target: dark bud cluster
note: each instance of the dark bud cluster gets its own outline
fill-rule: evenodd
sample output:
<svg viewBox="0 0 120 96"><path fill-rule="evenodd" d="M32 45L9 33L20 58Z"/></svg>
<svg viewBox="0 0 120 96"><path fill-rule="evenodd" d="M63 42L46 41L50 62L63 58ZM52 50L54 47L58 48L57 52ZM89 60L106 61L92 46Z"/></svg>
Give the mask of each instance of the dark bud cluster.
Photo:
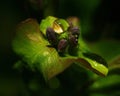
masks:
<svg viewBox="0 0 120 96"><path fill-rule="evenodd" d="M69 28L69 32L70 31L72 35L76 35L79 36L80 32L79 28L77 26L73 26L75 27Z"/></svg>
<svg viewBox="0 0 120 96"><path fill-rule="evenodd" d="M55 46L53 45L56 45L57 41L56 43L57 39L57 37L55 32L52 28L48 27L46 31L46 36L48 40L51 44L51 45Z"/></svg>
<svg viewBox="0 0 120 96"><path fill-rule="evenodd" d="M69 38L70 46L75 47L78 45L78 40L80 32L80 29L76 26L72 26L68 29L69 33Z"/></svg>
<svg viewBox="0 0 120 96"><path fill-rule="evenodd" d="M75 47L77 46L78 42L78 40L75 36L71 35L70 34L69 39L70 46Z"/></svg>
<svg viewBox="0 0 120 96"><path fill-rule="evenodd" d="M66 32L66 33L68 36L68 38L62 38L59 40L58 41L58 36L62 35L60 34L58 35L53 29L53 28L48 27L46 31L46 37L51 44L51 46L55 47L58 51L59 52L61 53L62 51L63 53L69 44L69 47L74 48L78 45L78 39L80 34L80 30L79 27L75 26L70 26Z"/></svg>
<svg viewBox="0 0 120 96"><path fill-rule="evenodd" d="M57 49L58 47L58 52L63 52L66 48L68 43L66 39L61 39L58 44L58 45Z"/></svg>

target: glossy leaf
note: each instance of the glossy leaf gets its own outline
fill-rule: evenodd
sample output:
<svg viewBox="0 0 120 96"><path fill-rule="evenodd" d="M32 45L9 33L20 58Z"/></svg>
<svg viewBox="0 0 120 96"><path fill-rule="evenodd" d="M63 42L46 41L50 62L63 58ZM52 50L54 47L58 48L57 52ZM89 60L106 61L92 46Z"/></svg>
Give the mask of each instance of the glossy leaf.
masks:
<svg viewBox="0 0 120 96"><path fill-rule="evenodd" d="M62 19L58 19L54 21L56 22L56 23L60 25L60 27L64 30L62 31L67 31L67 30L69 26L68 22L66 20Z"/></svg>
<svg viewBox="0 0 120 96"><path fill-rule="evenodd" d="M106 61L100 56L91 52L85 43L82 39L82 37L80 37L78 43L79 45L77 51L78 49L78 57L81 58L82 58L82 59L81 63L76 63L81 66L81 65L86 68L92 71L97 74L102 76L106 76L108 74L108 70Z"/></svg>

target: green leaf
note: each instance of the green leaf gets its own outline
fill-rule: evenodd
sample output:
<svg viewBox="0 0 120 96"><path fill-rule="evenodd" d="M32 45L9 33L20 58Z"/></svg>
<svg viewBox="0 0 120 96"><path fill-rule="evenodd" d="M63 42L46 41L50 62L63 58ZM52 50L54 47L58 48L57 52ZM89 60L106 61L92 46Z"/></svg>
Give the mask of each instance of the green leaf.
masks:
<svg viewBox="0 0 120 96"><path fill-rule="evenodd" d="M119 72L120 68L120 55L116 56L113 60L110 61L112 62L109 62L109 71L110 69L109 74L120 74L120 70Z"/></svg>
<svg viewBox="0 0 120 96"><path fill-rule="evenodd" d="M44 18L41 22L40 26L40 30L46 37L46 29L49 27L53 27L53 22L58 18L56 18L52 16L48 16L48 18L47 16L45 20Z"/></svg>
<svg viewBox="0 0 120 96"><path fill-rule="evenodd" d="M116 96L120 96L116 94L118 94L119 93L120 95L119 89L120 82L119 78L120 80L120 75L108 75L107 77L103 78L98 77L94 83L89 87L89 93L90 91L93 95L94 93L105 94L103 96L106 94L110 94L108 95L106 96L111 96L115 95Z"/></svg>
<svg viewBox="0 0 120 96"><path fill-rule="evenodd" d="M120 84L120 80L118 79L120 79L120 75L111 75L107 76L107 77L103 79L101 78L102 79L99 78L96 82L95 81L91 87L93 89L97 89L95 90L99 89L103 89L101 88L106 87L112 86L118 84Z"/></svg>
<svg viewBox="0 0 120 96"><path fill-rule="evenodd" d="M64 31L68 31L67 30L69 26L68 22L66 20L62 19L59 19L55 21L59 24L60 24L60 25L63 29Z"/></svg>
<svg viewBox="0 0 120 96"><path fill-rule="evenodd" d="M19 25L17 29L17 33L15 38L13 42L13 49L16 53L22 57L22 60L28 64L28 67L34 71L37 69L41 72L46 80L51 78L56 75L60 73L68 67L73 63L73 59L65 58L60 58L55 48L50 47L46 46L50 44L45 40L40 32L39 25L36 21L32 19L28 19L20 24Z"/></svg>
<svg viewBox="0 0 120 96"><path fill-rule="evenodd" d="M42 35L39 30L39 26L37 22L38 21L36 21L32 19L29 19L19 24L16 31L17 31L15 39L13 41L13 49L16 53L20 55L24 61L28 61L27 62L32 69L34 64L37 60L36 56L40 53L39 52L38 50L40 50L42 52L43 50L44 52L43 47L47 45L48 43L42 36Z"/></svg>
<svg viewBox="0 0 120 96"><path fill-rule="evenodd" d="M108 68L107 67L102 64L104 63L100 63L94 60L88 59L90 58L83 57L83 61L84 59L85 61L83 64L80 64L94 72L95 73L101 76L106 76L108 73ZM85 63L86 62L86 65Z"/></svg>
<svg viewBox="0 0 120 96"><path fill-rule="evenodd" d="M90 43L89 46L90 49L96 53L100 55L107 60L108 64L110 63L108 62L112 62L114 58L115 58L120 55L120 41L118 40L119 41L115 40L101 40L99 41L94 43Z"/></svg>
<svg viewBox="0 0 120 96"><path fill-rule="evenodd" d="M39 71L42 73L46 81L47 80L48 80L60 73L62 72L72 64L74 63L89 69L98 74L103 76L107 75L108 70L103 59L99 56L97 55L93 55L93 53L90 54L90 52L86 45L83 41L81 37L80 37L78 46L76 51L77 55L71 56L73 55L68 54L64 57L59 56L59 55L56 49L53 47L47 46L50 45L48 41L44 38L43 33L45 36L45 34L47 27L52 26L53 23L57 18L49 16L41 22L40 27L36 20L32 19L28 19L25 21L19 24L16 31L17 31L15 39L13 41L13 49L20 57L21 55L22 60L28 67L29 68L34 71L38 70ZM67 23L62 23L65 24Z"/></svg>
<svg viewBox="0 0 120 96"><path fill-rule="evenodd" d="M82 38L81 36L79 40L78 43L79 41L78 52L78 57L81 58L82 58L82 59L81 63L76 63L81 66L81 65L86 68L101 76L106 76L108 73L107 62L100 56L94 53L93 54L82 39Z"/></svg>

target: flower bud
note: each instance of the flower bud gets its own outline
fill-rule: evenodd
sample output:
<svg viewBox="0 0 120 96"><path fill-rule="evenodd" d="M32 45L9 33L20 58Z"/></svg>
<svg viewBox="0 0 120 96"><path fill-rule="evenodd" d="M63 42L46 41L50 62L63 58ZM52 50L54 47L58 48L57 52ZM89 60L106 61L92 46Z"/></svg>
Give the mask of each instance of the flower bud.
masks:
<svg viewBox="0 0 120 96"><path fill-rule="evenodd" d="M56 34L52 28L48 27L46 31L46 36L48 40L52 45L56 45L57 41L57 39Z"/></svg>
<svg viewBox="0 0 120 96"><path fill-rule="evenodd" d="M67 40L65 39L61 39L58 44L58 52L62 52L66 49L67 45Z"/></svg>
<svg viewBox="0 0 120 96"><path fill-rule="evenodd" d="M77 36L76 38L74 35L70 35L69 38L69 40L70 46L75 47L77 46L78 42Z"/></svg>
<svg viewBox="0 0 120 96"><path fill-rule="evenodd" d="M70 29L70 33L71 31L72 35L79 35L80 33L80 31L78 27L76 26L71 28Z"/></svg>

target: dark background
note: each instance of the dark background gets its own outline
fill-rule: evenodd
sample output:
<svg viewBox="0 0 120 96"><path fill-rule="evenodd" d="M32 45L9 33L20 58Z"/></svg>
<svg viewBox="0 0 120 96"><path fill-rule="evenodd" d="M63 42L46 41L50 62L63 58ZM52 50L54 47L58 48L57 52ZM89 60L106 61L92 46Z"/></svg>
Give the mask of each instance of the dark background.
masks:
<svg viewBox="0 0 120 96"><path fill-rule="evenodd" d="M81 19L80 20L80 24L83 37L89 44L94 42L98 42L101 40L110 40L110 42L117 41L115 44L120 45L120 17L119 12L120 7L119 0L2 0L0 3L0 84L0 92L1 96L17 96L19 95L15 95L19 93L21 94L20 96L31 96L29 92L24 90L24 85L21 80L21 74L18 74L17 71L12 68L13 64L18 60L18 58L14 52L13 52L11 44L15 34L15 28L18 23L28 18L34 18L38 20L38 22L40 22L42 18L51 15L62 18L66 18L70 16L76 16ZM16 83L18 86L23 85L20 89L16 87ZM23 93L26 93L26 95L22 95L21 91L21 88ZM70 78L67 74L65 78ZM84 88L82 90L85 95ZM67 94L69 92L63 92ZM48 91L50 90L46 89L44 89ZM81 81L83 80L79 81L82 82L85 80ZM42 96L40 95L35 95L38 96ZM112 95L108 95L109 96L114 96ZM110 46L114 46L114 42L113 45ZM116 52L116 53L120 54L117 52ZM108 96L106 95L104 95L104 96ZM50 95L45 95L48 96Z"/></svg>

